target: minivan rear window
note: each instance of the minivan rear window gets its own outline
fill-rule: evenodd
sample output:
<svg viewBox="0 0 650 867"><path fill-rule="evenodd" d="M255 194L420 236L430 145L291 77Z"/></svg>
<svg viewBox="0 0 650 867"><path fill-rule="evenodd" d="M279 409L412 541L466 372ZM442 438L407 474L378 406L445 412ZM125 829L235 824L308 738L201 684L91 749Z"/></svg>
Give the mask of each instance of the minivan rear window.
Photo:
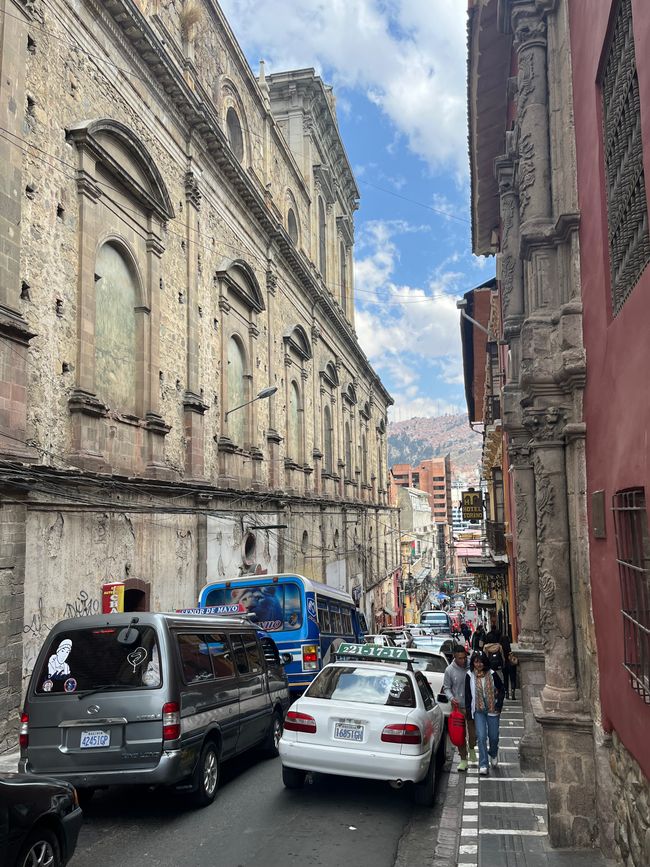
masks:
<svg viewBox="0 0 650 867"><path fill-rule="evenodd" d="M51 639L35 684L35 692L40 695L67 693L71 694L101 689L114 690L124 690L161 687L160 657L155 629L149 626L130 627L137 632L137 640L127 645L118 642L117 638L123 627L110 627L75 629L58 633Z"/></svg>

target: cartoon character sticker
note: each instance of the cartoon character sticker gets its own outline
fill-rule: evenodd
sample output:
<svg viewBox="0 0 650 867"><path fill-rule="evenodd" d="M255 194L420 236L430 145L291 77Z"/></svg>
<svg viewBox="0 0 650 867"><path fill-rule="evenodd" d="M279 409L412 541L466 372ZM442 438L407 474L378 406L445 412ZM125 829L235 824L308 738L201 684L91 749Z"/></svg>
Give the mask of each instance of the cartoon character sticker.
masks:
<svg viewBox="0 0 650 867"><path fill-rule="evenodd" d="M70 667L66 661L72 649L72 641L66 638L61 641L55 653L50 656L48 662L48 678L54 680L62 680L70 676Z"/></svg>
<svg viewBox="0 0 650 867"><path fill-rule="evenodd" d="M52 680L51 679L47 679L43 682L42 687L42 691L48 693L52 691L54 684Z"/></svg>
<svg viewBox="0 0 650 867"><path fill-rule="evenodd" d="M64 691L67 693L72 693L76 690L77 686L77 680L71 676L70 678L66 679L64 683Z"/></svg>

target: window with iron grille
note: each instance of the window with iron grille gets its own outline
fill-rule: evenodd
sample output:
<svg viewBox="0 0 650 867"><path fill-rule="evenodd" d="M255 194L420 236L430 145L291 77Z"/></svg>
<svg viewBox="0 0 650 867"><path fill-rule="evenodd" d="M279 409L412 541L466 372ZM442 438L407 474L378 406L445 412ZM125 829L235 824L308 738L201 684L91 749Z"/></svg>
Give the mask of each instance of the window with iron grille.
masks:
<svg viewBox="0 0 650 867"><path fill-rule="evenodd" d="M650 259L650 238L648 228L648 212L643 165L643 147L641 133L640 102L633 33L631 0L619 0L610 43L607 52L600 83L602 89L604 146L607 192L607 206L612 298L614 313L618 313Z"/></svg>
<svg viewBox="0 0 650 867"><path fill-rule="evenodd" d="M615 523L618 567L619 571L624 637L624 667L629 673L631 686L640 696L646 704L650 704L650 543L644 491L640 488L618 492L613 499L613 508Z"/></svg>

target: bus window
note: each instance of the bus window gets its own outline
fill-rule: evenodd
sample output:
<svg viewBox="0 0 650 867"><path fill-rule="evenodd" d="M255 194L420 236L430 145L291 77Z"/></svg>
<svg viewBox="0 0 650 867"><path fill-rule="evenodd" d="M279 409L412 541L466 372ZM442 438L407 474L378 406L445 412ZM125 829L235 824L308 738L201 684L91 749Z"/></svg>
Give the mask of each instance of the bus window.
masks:
<svg viewBox="0 0 650 867"><path fill-rule="evenodd" d="M204 605L211 606L238 606L241 613L247 613L254 624L268 632L291 631L300 629L302 625L302 594L299 585L293 582L287 582L283 584L263 585L246 585L240 584L230 587L215 587L207 594Z"/></svg>
<svg viewBox="0 0 650 867"><path fill-rule="evenodd" d="M325 600L319 599L318 602L318 619L319 627L322 632L329 633L333 630L331 630L330 614Z"/></svg>
<svg viewBox="0 0 650 867"><path fill-rule="evenodd" d="M352 622L351 613L349 609L342 609L342 618L343 634L347 636L352 635Z"/></svg>
<svg viewBox="0 0 650 867"><path fill-rule="evenodd" d="M342 622L340 610L338 606L330 605L330 614L332 626L332 631L334 634L341 635L343 632Z"/></svg>

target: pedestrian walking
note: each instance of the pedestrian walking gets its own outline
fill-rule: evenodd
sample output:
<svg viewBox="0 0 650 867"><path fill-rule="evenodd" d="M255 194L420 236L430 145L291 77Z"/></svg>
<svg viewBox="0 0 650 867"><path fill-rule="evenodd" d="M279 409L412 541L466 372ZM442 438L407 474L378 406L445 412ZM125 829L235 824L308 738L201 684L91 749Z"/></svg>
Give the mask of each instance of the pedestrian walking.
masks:
<svg viewBox="0 0 650 867"><path fill-rule="evenodd" d="M494 671L500 671L502 674L505 664L505 654L503 644L503 637L497 629L494 628L489 631L485 637L484 644L482 650L487 654L490 668Z"/></svg>
<svg viewBox="0 0 650 867"><path fill-rule="evenodd" d="M453 653L454 658L452 663L446 668L443 679L443 692L451 703L453 709L457 708L466 715L466 742L459 748L460 760L457 771L462 772L467 771L468 763L468 744L469 746L469 762L476 763L476 733L473 719L470 715L466 703L465 679L468 673L468 665L467 654L463 645L455 645Z"/></svg>
<svg viewBox="0 0 650 867"><path fill-rule="evenodd" d="M517 675L518 659L512 651L507 650L504 669L504 675L505 697L512 700L516 700Z"/></svg>
<svg viewBox="0 0 650 867"><path fill-rule="evenodd" d="M487 654L480 651L473 654L471 667L465 678L465 705L475 724L475 736L478 743L479 757L479 774L488 775L490 765L495 769L498 765L499 726L504 697L503 683L498 673L490 669Z"/></svg>
<svg viewBox="0 0 650 867"><path fill-rule="evenodd" d="M473 651L478 651L482 650L485 640L486 633L483 624L479 621L474 633L471 643L471 647Z"/></svg>

